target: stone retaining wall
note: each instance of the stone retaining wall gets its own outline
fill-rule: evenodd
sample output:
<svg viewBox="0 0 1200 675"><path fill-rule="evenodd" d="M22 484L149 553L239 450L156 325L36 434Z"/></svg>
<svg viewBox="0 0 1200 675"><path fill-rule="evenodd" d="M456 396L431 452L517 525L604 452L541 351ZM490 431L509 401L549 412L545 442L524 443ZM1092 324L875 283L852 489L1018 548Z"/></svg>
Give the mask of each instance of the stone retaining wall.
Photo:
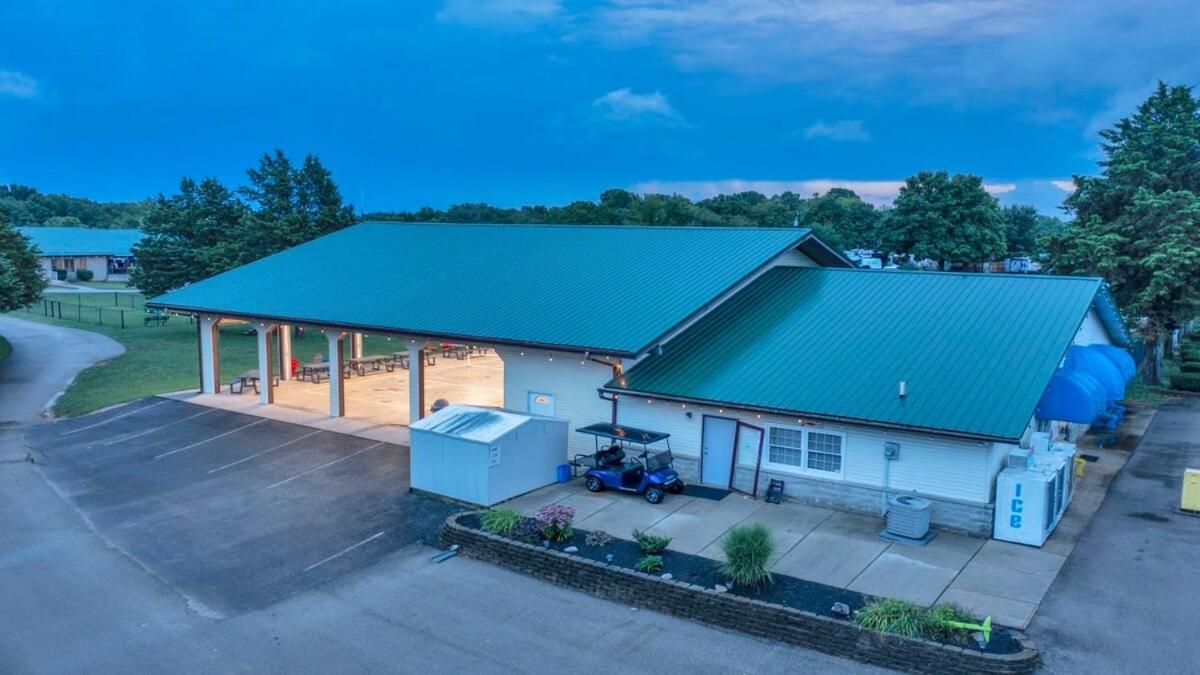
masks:
<svg viewBox="0 0 1200 675"><path fill-rule="evenodd" d="M1038 653L1022 634L1017 636L1024 649L1015 655L990 655L934 642L867 631L849 622L650 575L542 547L517 542L463 526L457 522L464 514L449 517L442 530L442 544L460 546L459 554L608 599L807 648L866 663L914 673L1031 673L1039 663Z"/></svg>

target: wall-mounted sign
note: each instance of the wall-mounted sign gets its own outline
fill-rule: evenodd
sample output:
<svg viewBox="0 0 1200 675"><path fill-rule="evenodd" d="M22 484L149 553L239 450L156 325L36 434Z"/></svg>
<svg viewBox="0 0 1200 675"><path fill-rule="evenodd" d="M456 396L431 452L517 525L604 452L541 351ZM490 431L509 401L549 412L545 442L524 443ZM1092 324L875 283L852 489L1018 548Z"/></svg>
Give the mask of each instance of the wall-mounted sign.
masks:
<svg viewBox="0 0 1200 675"><path fill-rule="evenodd" d="M499 445L489 447L489 466L497 466L501 460L501 450Z"/></svg>

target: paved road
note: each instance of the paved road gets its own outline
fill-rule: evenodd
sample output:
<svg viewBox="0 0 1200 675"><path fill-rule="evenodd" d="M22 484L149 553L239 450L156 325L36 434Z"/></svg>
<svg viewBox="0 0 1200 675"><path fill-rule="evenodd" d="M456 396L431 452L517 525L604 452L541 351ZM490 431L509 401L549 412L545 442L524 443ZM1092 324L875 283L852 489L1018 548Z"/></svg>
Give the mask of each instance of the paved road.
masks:
<svg viewBox="0 0 1200 675"><path fill-rule="evenodd" d="M1048 671L1059 673L1193 672L1200 663L1200 518L1178 514L1181 476L1185 467L1200 467L1200 397L1175 401L1161 408L1134 454L1112 485L1106 499L1043 602L1028 632L1041 650Z"/></svg>
<svg viewBox="0 0 1200 675"><path fill-rule="evenodd" d="M39 422L42 409L55 395L64 390L80 371L97 362L113 358L125 352L122 345L109 337L93 332L54 326L0 315L0 333L11 343L12 354L0 364L0 428Z"/></svg>
<svg viewBox="0 0 1200 675"><path fill-rule="evenodd" d="M431 549L419 545L399 550L373 565L266 607L218 620L189 603L179 591L97 534L82 513L74 509L44 480L39 466L15 459L22 445L16 430L0 431L0 472L0 672L412 672L500 673L583 672L782 672L868 673L881 671L831 657L620 605L543 583L475 561L456 558L439 565L427 561ZM26 379L15 396L6 391L4 418L36 424L40 405L62 385L57 367L54 377ZM68 358L73 350L103 354L98 345L79 346L80 331L62 330L43 343L27 332L18 341L31 342L45 362ZM36 329L2 319L0 331L7 335Z"/></svg>

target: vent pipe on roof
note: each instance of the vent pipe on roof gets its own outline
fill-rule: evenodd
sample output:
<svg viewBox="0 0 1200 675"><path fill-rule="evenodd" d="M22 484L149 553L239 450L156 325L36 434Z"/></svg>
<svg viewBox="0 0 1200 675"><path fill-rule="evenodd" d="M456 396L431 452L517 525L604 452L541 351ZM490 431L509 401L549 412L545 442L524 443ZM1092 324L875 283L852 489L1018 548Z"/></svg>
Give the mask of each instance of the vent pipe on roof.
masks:
<svg viewBox="0 0 1200 675"><path fill-rule="evenodd" d="M907 394L907 381L901 380L898 384L898 398L902 399L906 398Z"/></svg>

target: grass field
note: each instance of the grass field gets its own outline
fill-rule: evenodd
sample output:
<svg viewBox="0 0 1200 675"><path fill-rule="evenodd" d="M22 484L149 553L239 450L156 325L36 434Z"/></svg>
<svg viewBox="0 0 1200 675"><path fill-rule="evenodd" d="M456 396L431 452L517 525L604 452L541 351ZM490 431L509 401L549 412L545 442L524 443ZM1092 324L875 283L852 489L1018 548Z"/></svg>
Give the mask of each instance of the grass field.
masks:
<svg viewBox="0 0 1200 675"><path fill-rule="evenodd" d="M126 353L115 359L85 370L57 402L53 411L60 416L75 416L108 406L156 394L198 387L198 371L197 332L195 324L189 324L187 317L173 315L164 326L144 326L141 295L135 298L136 308L127 308L126 329L110 321L112 310L105 310L105 325L97 325L94 320L81 322L75 319L77 309L73 295L62 298L64 319L44 317L40 304L32 313L20 311L9 313L12 317L92 331L108 335L124 345ZM244 325L222 326L220 348L221 373L237 373L256 367L257 356L255 335L242 335ZM102 296L83 294L83 308L104 302ZM112 302L112 295L106 295L108 304ZM89 311L82 309L85 319Z"/></svg>
<svg viewBox="0 0 1200 675"><path fill-rule="evenodd" d="M6 359L11 353L11 346L9 342L2 336L0 336L0 362Z"/></svg>

